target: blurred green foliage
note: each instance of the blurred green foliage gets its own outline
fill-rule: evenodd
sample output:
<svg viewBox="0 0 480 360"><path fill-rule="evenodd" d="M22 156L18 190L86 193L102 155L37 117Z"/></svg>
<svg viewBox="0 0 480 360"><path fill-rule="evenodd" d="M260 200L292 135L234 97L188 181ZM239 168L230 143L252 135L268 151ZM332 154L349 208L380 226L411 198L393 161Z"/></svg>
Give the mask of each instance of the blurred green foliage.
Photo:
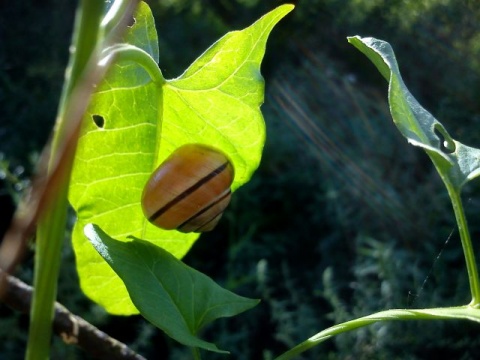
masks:
<svg viewBox="0 0 480 360"><path fill-rule="evenodd" d="M312 0L298 3L293 13L271 35L263 68L267 86L266 101L263 109L269 132L261 166L251 182L237 192L218 229L199 240L184 261L241 295L262 298L262 303L252 311L209 327L203 336L232 352L232 359L269 359L327 326L385 308L442 306L467 303L469 294L463 256L456 231L449 237L455 225L447 194L426 155L408 145L395 128L388 113L386 83L370 63L346 42L346 35L374 36L392 43L405 81L416 98L461 142L480 147L477 132L480 121L480 104L477 100L480 84L479 8L476 1L432 0L428 1ZM0 102L3 110L0 125L0 150L11 172L20 165L31 171L30 154L40 151L53 124L68 48L74 11L73 4L54 0L1 3L0 8ZM474 359L480 350L479 325L462 322L409 322L379 324L340 336L306 353L302 359L424 359L437 358ZM160 67L167 78L178 76L203 50L227 31L243 27L282 2L274 0L172 0L150 2L156 18L161 48ZM138 317L128 318L109 317L80 293L73 264L74 258L66 238L64 270L59 285L59 299L72 310L150 358L188 359L191 355ZM0 305L0 358L22 358L26 319ZM478 245L480 204L478 184L467 186L465 196L474 245ZM83 359L82 353L56 340L56 358ZM29 259L20 270L24 279L30 279ZM8 198L2 185L2 203ZM207 359L221 358L214 354L206 354Z"/></svg>

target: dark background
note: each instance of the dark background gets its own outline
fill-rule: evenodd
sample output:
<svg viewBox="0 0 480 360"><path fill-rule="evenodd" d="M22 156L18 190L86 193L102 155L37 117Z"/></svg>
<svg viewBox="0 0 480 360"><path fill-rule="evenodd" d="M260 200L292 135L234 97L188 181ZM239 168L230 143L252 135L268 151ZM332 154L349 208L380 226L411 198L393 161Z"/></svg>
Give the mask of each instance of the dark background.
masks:
<svg viewBox="0 0 480 360"><path fill-rule="evenodd" d="M252 181L237 192L218 229L201 237L184 261L241 295L263 299L260 305L245 314L210 325L201 336L232 352L231 359L270 359L330 325L384 309L468 304L470 293L458 233L454 231L455 222L445 189L425 153L410 146L392 124L387 105L387 84L367 58L346 42L347 35L373 36L392 43L405 81L414 96L444 125L453 137L472 147L479 144L480 33L478 23L480 8L477 1L434 0L428 1L312 0L298 2L296 9L276 26L270 37L262 69L266 80L266 97L263 109L268 131L263 161ZM0 207L2 232L33 170L37 156L48 139L54 120L67 57L76 4L58 0L0 2ZM479 325L463 321L385 322L336 337L302 355L304 359L474 359L480 350ZM160 66L165 77L175 78L212 43L228 31L246 27L268 11L284 2L271 0L174 0L149 2L156 18L160 42ZM66 236L58 298L67 307L111 335L126 342L149 359L190 359L190 351L176 344L139 317L111 317L83 296L78 287L72 251ZM0 359L23 359L28 319L0 304ZM478 250L480 201L477 183L465 187L465 200L474 244ZM89 356L55 339L52 359L83 359ZM31 284L33 254L29 254L17 275ZM220 359L226 356L205 353L206 359Z"/></svg>

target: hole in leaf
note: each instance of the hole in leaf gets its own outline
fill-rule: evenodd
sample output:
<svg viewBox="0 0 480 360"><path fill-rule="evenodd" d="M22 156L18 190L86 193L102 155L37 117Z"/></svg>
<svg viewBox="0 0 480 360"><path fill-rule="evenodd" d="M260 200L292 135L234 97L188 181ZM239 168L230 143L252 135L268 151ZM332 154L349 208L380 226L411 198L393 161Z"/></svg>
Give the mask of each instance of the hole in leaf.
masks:
<svg viewBox="0 0 480 360"><path fill-rule="evenodd" d="M93 115L92 118L93 121L98 128L103 128L105 124L105 120L103 116L99 115Z"/></svg>
<svg viewBox="0 0 480 360"><path fill-rule="evenodd" d="M128 27L133 27L135 25L136 21L137 20L133 17L130 19L129 20L127 24Z"/></svg>
<svg viewBox="0 0 480 360"><path fill-rule="evenodd" d="M455 142L453 140L445 129L441 124L435 124L434 127L434 131L438 138L439 138L440 144L440 150L445 153L449 154L455 152L456 148Z"/></svg>

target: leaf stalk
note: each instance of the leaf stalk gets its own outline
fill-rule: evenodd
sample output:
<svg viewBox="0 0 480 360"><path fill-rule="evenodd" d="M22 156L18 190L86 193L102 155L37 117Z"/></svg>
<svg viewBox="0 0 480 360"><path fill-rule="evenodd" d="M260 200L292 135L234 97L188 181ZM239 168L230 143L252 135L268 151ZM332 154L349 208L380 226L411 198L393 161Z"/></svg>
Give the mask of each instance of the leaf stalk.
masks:
<svg viewBox="0 0 480 360"><path fill-rule="evenodd" d="M480 315L476 309L473 309L469 306L462 306L460 307L437 308L427 309L393 309L379 312L338 324L323 330L315 335L279 356L274 360L288 360L296 358L300 354L313 347L327 340L336 335L350 331L379 322L386 321L424 320L439 319L447 320L448 319L465 319L480 322Z"/></svg>
<svg viewBox="0 0 480 360"><path fill-rule="evenodd" d="M447 188L449 196L451 200L458 228L465 258L471 293L472 299L469 306L476 308L480 308L480 285L477 266L470 234L460 193L460 189L458 189L444 179L444 182Z"/></svg>
<svg viewBox="0 0 480 360"><path fill-rule="evenodd" d="M165 80L160 69L154 59L145 51L135 46L126 44L119 44L110 47L104 50L102 58L99 63L99 65L104 66L111 63L114 58L116 62L125 61L131 61L136 63L142 67L149 75L154 83L160 86L165 83Z"/></svg>

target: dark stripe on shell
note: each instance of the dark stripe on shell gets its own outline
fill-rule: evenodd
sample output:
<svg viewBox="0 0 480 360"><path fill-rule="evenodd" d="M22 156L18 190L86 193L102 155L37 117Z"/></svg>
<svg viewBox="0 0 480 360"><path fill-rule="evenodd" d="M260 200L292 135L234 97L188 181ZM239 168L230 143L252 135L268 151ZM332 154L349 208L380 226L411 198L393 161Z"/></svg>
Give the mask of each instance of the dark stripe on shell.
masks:
<svg viewBox="0 0 480 360"><path fill-rule="evenodd" d="M154 213L149 217L149 221L153 222L172 207L187 197L192 193L198 189L212 179L221 173L228 167L229 163L226 162L220 166L198 181L190 187L183 192L178 195Z"/></svg>
<svg viewBox="0 0 480 360"><path fill-rule="evenodd" d="M177 227L179 230L184 226L191 222L196 218L200 216L207 211L217 204L219 203L229 196L230 196L231 192L229 189L224 195L208 206L202 209L184 222ZM196 229L192 230L194 232L208 224L210 222L217 218L218 215L222 213L224 210L223 208L222 210L212 216L204 223L198 226Z"/></svg>

